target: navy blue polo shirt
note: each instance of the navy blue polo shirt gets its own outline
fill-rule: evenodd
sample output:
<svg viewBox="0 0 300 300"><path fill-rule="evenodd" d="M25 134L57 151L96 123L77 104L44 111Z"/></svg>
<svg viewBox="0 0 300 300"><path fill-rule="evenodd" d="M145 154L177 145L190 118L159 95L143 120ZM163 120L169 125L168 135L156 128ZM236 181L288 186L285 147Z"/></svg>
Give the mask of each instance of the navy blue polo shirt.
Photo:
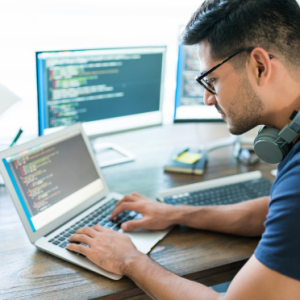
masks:
<svg viewBox="0 0 300 300"><path fill-rule="evenodd" d="M289 153L282 162L279 163L276 177L271 190L271 199L269 205L269 210L265 224L265 230L255 252L255 257L263 264L271 269L289 277L300 280L300 140L299 138Z"/></svg>

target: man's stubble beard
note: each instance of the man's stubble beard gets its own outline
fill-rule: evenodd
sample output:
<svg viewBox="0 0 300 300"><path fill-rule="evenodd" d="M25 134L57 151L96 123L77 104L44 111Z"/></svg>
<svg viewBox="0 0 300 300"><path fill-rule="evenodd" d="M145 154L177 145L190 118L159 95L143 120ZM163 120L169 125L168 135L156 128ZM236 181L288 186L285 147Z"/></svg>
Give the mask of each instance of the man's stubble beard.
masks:
<svg viewBox="0 0 300 300"><path fill-rule="evenodd" d="M227 116L228 120L227 122L230 133L236 135L240 135L252 129L260 124L261 117L264 107L262 100L256 95L251 86L247 77L245 75L240 81L238 86L237 93L234 98L229 108Z"/></svg>

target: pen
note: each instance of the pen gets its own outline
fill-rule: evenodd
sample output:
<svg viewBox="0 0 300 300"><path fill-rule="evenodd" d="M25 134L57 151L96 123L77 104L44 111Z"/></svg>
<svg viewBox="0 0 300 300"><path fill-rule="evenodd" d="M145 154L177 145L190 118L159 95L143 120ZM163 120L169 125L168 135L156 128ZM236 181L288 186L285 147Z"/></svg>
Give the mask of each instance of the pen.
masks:
<svg viewBox="0 0 300 300"><path fill-rule="evenodd" d="M16 143L23 131L21 128L20 128L17 134L12 142L10 146L11 147Z"/></svg>
<svg viewBox="0 0 300 300"><path fill-rule="evenodd" d="M187 148L177 154L177 158L178 157L184 153L190 150L188 149L190 148Z"/></svg>
<svg viewBox="0 0 300 300"><path fill-rule="evenodd" d="M156 201L163 203L163 201L162 201L157 197L156 196Z"/></svg>

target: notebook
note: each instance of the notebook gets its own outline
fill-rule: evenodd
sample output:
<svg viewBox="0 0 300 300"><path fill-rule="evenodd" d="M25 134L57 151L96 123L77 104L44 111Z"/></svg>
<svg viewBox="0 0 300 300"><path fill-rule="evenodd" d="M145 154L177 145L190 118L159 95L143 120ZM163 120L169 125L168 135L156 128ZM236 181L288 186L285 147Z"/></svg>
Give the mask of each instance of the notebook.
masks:
<svg viewBox="0 0 300 300"><path fill-rule="evenodd" d="M164 171L169 172L185 173L199 175L203 175L204 171L207 160L207 153L205 149L193 148L184 149L184 153L182 153L182 148L175 147L172 152L164 166Z"/></svg>
<svg viewBox="0 0 300 300"><path fill-rule="evenodd" d="M119 215L113 222L109 222L109 216L114 208L116 202L123 198L121 194L110 191L92 150L89 141L84 132L81 124L75 124L53 134L41 137L27 143L0 152L0 170L7 188L30 240L37 248L80 266L115 280L119 280L122 276L105 271L82 255L67 250L68 237L81 227L98 224L118 231L129 236L139 251L143 253L148 253L154 245L166 235L169 230L156 231L140 230L124 233L119 225L124 221L143 217L135 212L127 212Z"/></svg>

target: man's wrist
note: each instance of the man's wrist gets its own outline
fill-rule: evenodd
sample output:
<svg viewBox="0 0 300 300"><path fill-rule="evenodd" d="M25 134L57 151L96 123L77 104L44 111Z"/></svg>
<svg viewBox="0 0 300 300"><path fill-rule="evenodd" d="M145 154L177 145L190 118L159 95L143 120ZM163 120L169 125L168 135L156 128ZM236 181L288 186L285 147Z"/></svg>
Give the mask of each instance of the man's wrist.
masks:
<svg viewBox="0 0 300 300"><path fill-rule="evenodd" d="M196 225L193 223L197 223L197 228L199 228L202 219L201 215L205 215L204 211L205 207L198 207L186 205L177 205L179 206L174 206L174 208L172 214L172 220L173 224L177 224L194 227Z"/></svg>
<svg viewBox="0 0 300 300"><path fill-rule="evenodd" d="M168 203L168 210L166 212L166 220L170 223L169 226L180 224L180 221L182 217L181 204L180 206L176 205L169 205Z"/></svg>
<svg viewBox="0 0 300 300"><path fill-rule="evenodd" d="M138 268L143 268L144 263L145 264L147 265L147 261L150 259L147 255L142 253L138 251L136 251L136 253L132 255L128 255L124 260L120 266L120 270L121 274L126 276L130 278L135 274L135 276L138 272Z"/></svg>

